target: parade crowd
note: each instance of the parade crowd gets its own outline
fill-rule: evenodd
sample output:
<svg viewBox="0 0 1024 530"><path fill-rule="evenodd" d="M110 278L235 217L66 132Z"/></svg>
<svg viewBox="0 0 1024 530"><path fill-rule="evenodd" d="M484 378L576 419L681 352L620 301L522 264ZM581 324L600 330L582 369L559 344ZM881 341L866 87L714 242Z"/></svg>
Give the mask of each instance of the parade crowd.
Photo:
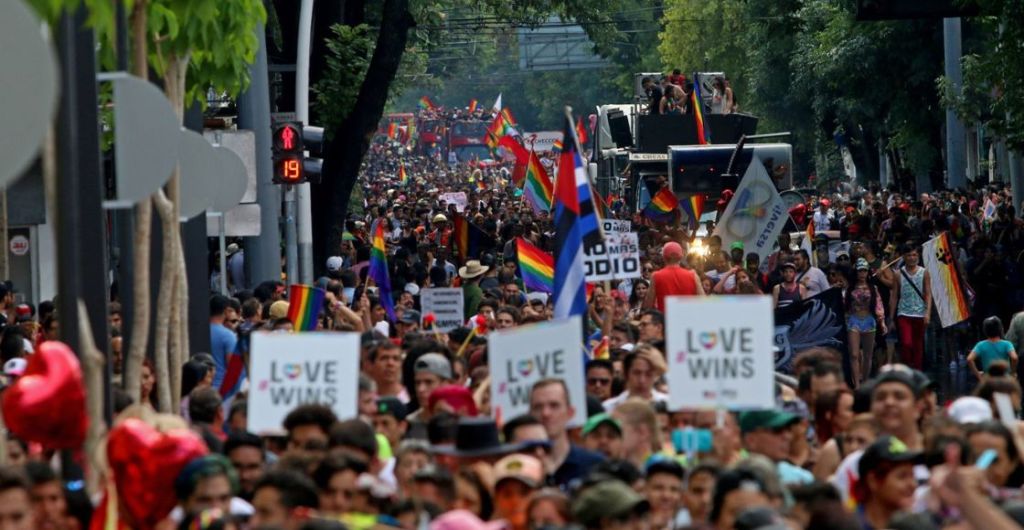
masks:
<svg viewBox="0 0 1024 530"><path fill-rule="evenodd" d="M211 352L194 355L181 369L181 419L206 447L166 484L142 484L129 498L161 487L176 498L174 509L154 523L133 522L122 505L119 524L126 528L283 529L528 530L582 528L589 530L967 528L998 530L1024 525L1024 431L1017 420L1022 400L1016 353L1024 340L1024 266L1024 227L1005 188L919 194L846 185L807 197L767 260L711 235L698 240L684 219L655 222L614 194L600 198L607 218L631 220L640 240L642 277L594 284L588 291L585 402L574 402L563 379L541 379L528 390L529 413L506 418L492 410L487 333L552 320L554 297L524 284L516 242L519 237L547 252L555 253L552 214L531 208L514 184L509 161L450 163L446 156L417 156L406 146L385 137L372 144L359 179L365 204L351 212L342 246L327 260L317 287L326 292L316 330L359 333L358 416L340 419L327 405L308 403L293 408L278 431L250 432L246 398L251 383L231 370L234 355L247 360L253 333L293 330L286 283L275 278L250 286L239 280L243 253L230 248L229 293L210 297ZM666 383L666 297L768 295L779 310L835 289L841 292L847 336L844 348L812 347L800 350L775 380L775 401L758 410L672 408ZM57 469L68 461L58 451L7 433L7 465L0 469L0 529L74 530L117 526L78 481L67 481ZM15 305L11 285L0 287L3 371L10 384L25 373L26 359L59 329L51 304ZM969 293L971 319L945 329L935 320L929 274L922 264L922 244L946 231L956 251L949 256ZM444 334L423 321L421 289L458 286L464 297L463 325ZM115 412L143 417L159 404L153 365L144 363L140 396L114 389ZM384 246L391 292L370 279L375 222L385 223ZM115 382L121 381L120 309L111 309ZM944 383L948 363L966 362L970 377L961 389ZM541 163L550 170L558 156L549 153ZM463 192L464 205L442 198Z"/></svg>

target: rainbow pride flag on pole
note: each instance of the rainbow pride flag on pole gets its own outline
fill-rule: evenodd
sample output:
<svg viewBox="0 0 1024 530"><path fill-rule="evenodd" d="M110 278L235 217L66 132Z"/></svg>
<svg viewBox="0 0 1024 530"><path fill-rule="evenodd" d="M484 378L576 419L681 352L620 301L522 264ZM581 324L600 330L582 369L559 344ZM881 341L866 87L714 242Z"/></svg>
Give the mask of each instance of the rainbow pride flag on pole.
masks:
<svg viewBox="0 0 1024 530"><path fill-rule="evenodd" d="M517 253L520 271L523 279L524 286L530 290L548 293L553 293L554 258L520 236L517 240Z"/></svg>
<svg viewBox="0 0 1024 530"><path fill-rule="evenodd" d="M302 284L294 284L290 286L289 299L289 308L287 317L292 323L296 332L303 331L312 331L316 329L319 315L324 303L326 292L321 289Z"/></svg>
<svg viewBox="0 0 1024 530"><path fill-rule="evenodd" d="M477 99L471 99L469 103L468 109L470 114L472 114L476 112L478 106L478 102Z"/></svg>
<svg viewBox="0 0 1024 530"><path fill-rule="evenodd" d="M394 302L391 290L386 251L384 219L376 219L371 228L371 251L368 275L374 282L378 289L380 303L385 309L392 322L397 320L394 307Z"/></svg>
<svg viewBox="0 0 1024 530"><path fill-rule="evenodd" d="M680 202L680 206L683 212L687 214L689 220L688 224L692 228L698 227L700 218L703 213L705 205L705 196L701 194L697 194L689 197L688 200Z"/></svg>
<svg viewBox="0 0 1024 530"><path fill-rule="evenodd" d="M553 184L546 170L541 163L535 152L531 151L529 157L523 189L523 195L524 199L534 212L536 214L543 212L550 212L552 206L553 192Z"/></svg>
<svg viewBox="0 0 1024 530"><path fill-rule="evenodd" d="M704 118L701 98L700 85L698 78L695 73L694 78L694 89L691 95L691 104L696 124L698 140L698 145L705 145L710 143L710 131L707 127Z"/></svg>
<svg viewBox="0 0 1024 530"><path fill-rule="evenodd" d="M408 185L409 178L403 163L399 169L399 174L398 174L401 185Z"/></svg>
<svg viewBox="0 0 1024 530"><path fill-rule="evenodd" d="M674 193L666 186L660 189L652 198L643 211L644 215L650 219L660 222L669 222L675 215L675 211L679 206L679 202Z"/></svg>
<svg viewBox="0 0 1024 530"><path fill-rule="evenodd" d="M431 99L428 96L424 95L418 101L417 105L420 110L434 110L435 106Z"/></svg>
<svg viewBox="0 0 1024 530"><path fill-rule="evenodd" d="M943 328L949 327L969 318L970 314L966 286L960 277L956 268L956 258L951 245L948 231L926 242L922 247L923 263L930 276L930 286L932 298Z"/></svg>

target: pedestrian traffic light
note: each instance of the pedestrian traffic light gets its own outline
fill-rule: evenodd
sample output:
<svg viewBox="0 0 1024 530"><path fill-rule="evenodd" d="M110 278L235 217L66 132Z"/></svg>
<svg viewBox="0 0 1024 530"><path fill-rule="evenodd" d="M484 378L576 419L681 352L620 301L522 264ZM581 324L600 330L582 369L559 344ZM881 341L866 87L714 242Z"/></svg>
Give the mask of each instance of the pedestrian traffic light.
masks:
<svg viewBox="0 0 1024 530"><path fill-rule="evenodd" d="M275 125L273 131L273 157L274 167L273 182L280 184L298 184L306 181L304 166L305 159L303 137L303 128L301 123L293 122L284 122Z"/></svg>
<svg viewBox="0 0 1024 530"><path fill-rule="evenodd" d="M303 146L306 151L303 164L303 170L306 180L310 182L319 183L320 179L323 162L324 128L315 126L305 126L302 131Z"/></svg>

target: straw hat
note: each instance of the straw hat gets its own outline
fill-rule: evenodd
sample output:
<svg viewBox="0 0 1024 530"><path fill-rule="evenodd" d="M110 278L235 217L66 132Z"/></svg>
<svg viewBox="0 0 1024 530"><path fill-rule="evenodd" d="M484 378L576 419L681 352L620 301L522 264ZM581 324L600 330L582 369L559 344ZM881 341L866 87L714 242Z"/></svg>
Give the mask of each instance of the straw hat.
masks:
<svg viewBox="0 0 1024 530"><path fill-rule="evenodd" d="M485 274L491 267L481 265L480 261L476 260L469 260L464 267L459 268L459 276L465 279L471 279Z"/></svg>

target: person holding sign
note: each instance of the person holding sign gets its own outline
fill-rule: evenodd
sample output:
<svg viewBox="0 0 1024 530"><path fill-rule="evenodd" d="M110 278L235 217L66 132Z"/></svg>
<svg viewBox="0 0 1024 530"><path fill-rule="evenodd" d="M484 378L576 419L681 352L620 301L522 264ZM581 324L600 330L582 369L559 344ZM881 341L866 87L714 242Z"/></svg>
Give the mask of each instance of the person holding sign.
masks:
<svg viewBox="0 0 1024 530"><path fill-rule="evenodd" d="M670 296L682 296L705 295L700 280L695 271L681 267L685 252L681 245L671 240L662 247L662 255L666 263L665 267L653 273L651 281L651 286L647 293L644 307L652 307L665 312L665 297Z"/></svg>

